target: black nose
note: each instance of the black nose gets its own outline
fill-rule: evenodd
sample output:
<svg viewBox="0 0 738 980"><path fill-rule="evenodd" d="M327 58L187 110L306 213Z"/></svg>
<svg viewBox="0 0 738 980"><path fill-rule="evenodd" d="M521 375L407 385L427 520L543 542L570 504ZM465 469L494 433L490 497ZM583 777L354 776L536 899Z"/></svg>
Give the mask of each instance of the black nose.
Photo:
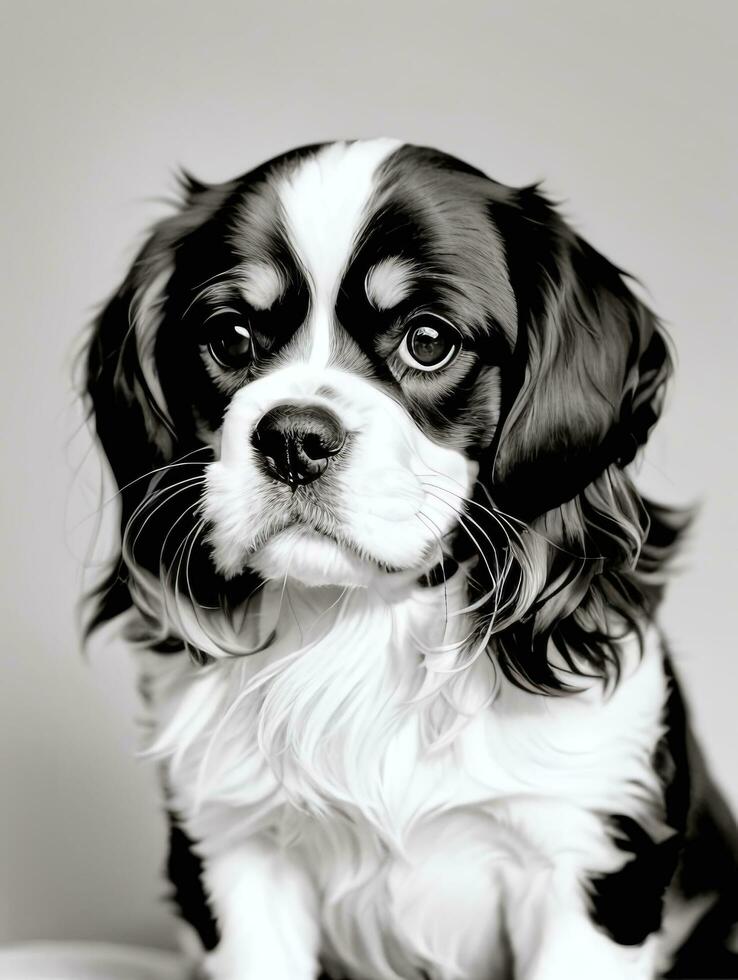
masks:
<svg viewBox="0 0 738 980"><path fill-rule="evenodd" d="M305 485L319 478L325 471L330 458L337 455L344 446L346 434L337 417L331 412L323 407L286 403L272 408L259 420L252 437L252 444L261 453L268 473L276 479L286 483L294 490L299 485Z"/></svg>

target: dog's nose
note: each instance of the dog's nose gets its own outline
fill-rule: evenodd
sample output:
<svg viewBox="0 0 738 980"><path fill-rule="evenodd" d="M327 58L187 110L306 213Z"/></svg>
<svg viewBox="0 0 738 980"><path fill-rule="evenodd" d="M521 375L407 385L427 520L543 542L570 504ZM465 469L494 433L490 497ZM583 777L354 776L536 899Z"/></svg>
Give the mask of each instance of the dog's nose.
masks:
<svg viewBox="0 0 738 980"><path fill-rule="evenodd" d="M325 472L330 458L336 456L344 446L346 434L338 418L325 407L286 403L272 408L258 422L252 436L252 444L261 454L268 473L274 478L286 483L294 490L297 486L307 484L317 479Z"/></svg>

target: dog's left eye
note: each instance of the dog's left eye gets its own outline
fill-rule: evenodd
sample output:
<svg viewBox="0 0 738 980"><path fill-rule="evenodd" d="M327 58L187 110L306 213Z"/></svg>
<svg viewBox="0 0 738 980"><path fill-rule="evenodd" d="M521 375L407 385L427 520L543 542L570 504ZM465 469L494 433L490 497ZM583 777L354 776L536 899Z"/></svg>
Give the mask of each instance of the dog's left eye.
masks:
<svg viewBox="0 0 738 980"><path fill-rule="evenodd" d="M253 360L253 345L251 332L246 321L242 318L226 314L222 314L213 318L209 326L207 342L208 351L215 361L222 367L228 369L239 369L247 366Z"/></svg>
<svg viewBox="0 0 738 980"><path fill-rule="evenodd" d="M411 367L423 371L436 371L450 363L461 349L461 338L459 332L447 321L436 314L426 312L415 315L410 321L408 329L400 345L399 354L402 360Z"/></svg>

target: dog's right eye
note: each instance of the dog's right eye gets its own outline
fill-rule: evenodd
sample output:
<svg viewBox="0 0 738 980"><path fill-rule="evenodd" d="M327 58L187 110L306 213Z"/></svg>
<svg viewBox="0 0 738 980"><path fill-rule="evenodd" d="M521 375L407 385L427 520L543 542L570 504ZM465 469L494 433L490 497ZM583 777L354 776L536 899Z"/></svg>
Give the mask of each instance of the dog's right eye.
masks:
<svg viewBox="0 0 738 980"><path fill-rule="evenodd" d="M214 361L223 368L233 370L247 367L254 357L252 335L247 322L244 317L229 313L222 313L213 317L208 324L207 342L207 348Z"/></svg>

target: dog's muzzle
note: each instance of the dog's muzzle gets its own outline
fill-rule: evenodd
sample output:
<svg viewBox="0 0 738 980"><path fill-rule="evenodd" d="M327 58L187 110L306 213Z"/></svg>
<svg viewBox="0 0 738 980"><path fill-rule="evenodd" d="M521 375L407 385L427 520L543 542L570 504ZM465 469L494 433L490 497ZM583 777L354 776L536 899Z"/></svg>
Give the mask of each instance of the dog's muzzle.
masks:
<svg viewBox="0 0 738 980"><path fill-rule="evenodd" d="M290 403L285 403L274 407L264 414L255 427L251 440L254 447L261 455L264 467L269 476L286 484L294 491L298 486L308 484L318 479L326 471L330 459L337 456L343 450L346 440L346 432L335 414L324 407Z"/></svg>

